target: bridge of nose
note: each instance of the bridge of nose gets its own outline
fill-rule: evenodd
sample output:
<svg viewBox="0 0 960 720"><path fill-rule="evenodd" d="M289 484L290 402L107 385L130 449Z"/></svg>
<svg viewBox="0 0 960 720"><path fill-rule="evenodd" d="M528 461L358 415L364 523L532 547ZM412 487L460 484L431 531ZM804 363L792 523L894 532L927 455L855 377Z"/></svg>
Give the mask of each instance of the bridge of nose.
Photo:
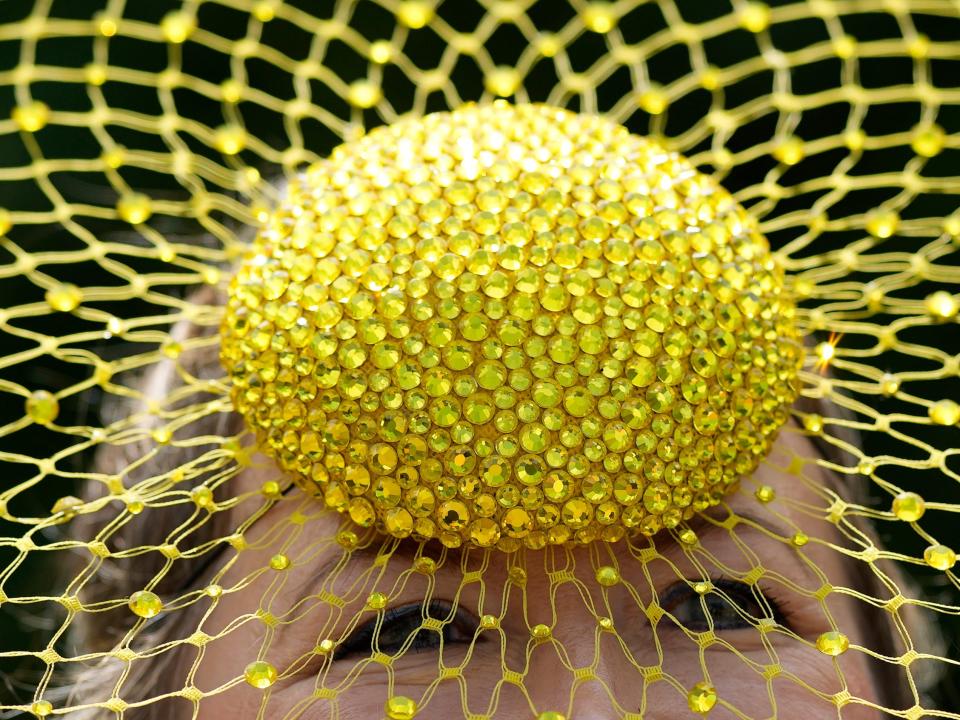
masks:
<svg viewBox="0 0 960 720"><path fill-rule="evenodd" d="M528 671L524 683L538 709L545 706L578 720L604 720L623 717L625 712L635 712L642 701L643 684L642 667L657 664L657 649L651 638L644 648L626 647L620 627L615 634L608 609L602 605L592 604L578 594L576 586L571 584L566 588L560 588L556 594L557 622L551 627L549 637L538 641L528 654ZM613 702L615 696L620 704Z"/></svg>

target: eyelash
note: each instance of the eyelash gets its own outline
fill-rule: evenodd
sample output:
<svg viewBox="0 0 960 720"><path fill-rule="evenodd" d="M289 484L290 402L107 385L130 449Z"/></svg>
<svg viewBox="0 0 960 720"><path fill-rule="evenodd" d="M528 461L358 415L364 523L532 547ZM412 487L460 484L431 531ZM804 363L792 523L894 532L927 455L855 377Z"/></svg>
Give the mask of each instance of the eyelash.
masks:
<svg viewBox="0 0 960 720"><path fill-rule="evenodd" d="M453 605L445 601L433 600L426 604L414 603L388 609L384 614L379 632L375 638L377 620L373 619L356 629L338 648L333 657L335 661L352 655L371 654L376 650L387 653L395 653L406 643L410 635L416 633L409 647L415 652L439 648L444 645L474 641L479 623L471 614L460 608L454 610ZM423 628L424 617L445 620L440 630Z"/></svg>
<svg viewBox="0 0 960 720"><path fill-rule="evenodd" d="M713 630L732 630L755 627L743 615L758 619L770 617L780 626L791 629L787 612L788 603L778 599L769 591L760 591L761 596L771 611L768 615L763 602L756 597L754 590L750 585L728 578L722 577L711 581L714 589L721 591L722 595L715 592L702 595L694 590L690 581L682 580L670 586L660 597L660 605L675 617L679 626L695 632L702 632L711 628L705 614L711 614ZM687 608L693 610L694 617L685 621L678 610L686 602L691 603ZM732 613L731 619L724 620L719 612Z"/></svg>
<svg viewBox="0 0 960 720"><path fill-rule="evenodd" d="M388 609L384 614L375 643L376 619L371 620L354 630L348 638L340 644L333 656L334 661L355 655L371 654L376 650L387 653L395 653L405 644L411 634L416 633L409 647L415 652L439 648L444 645L474 641L478 624L473 615L458 607L451 618L452 603L433 599L429 604L413 603ZM733 579L721 577L712 581L713 587L723 593L698 594L687 580L677 581L660 596L660 605L674 616L680 625L694 632L706 631L711 627L706 621L701 598L707 603L707 612L711 611L711 603L722 605L719 609L734 613L734 625L713 616L713 630L729 630L754 627L731 607L731 602L749 615L757 618L768 617L762 604L755 597L751 586ZM762 593L777 624L790 629L786 613L787 603L776 599L770 592ZM698 626L697 620L684 622L677 611L683 602L690 602L694 613L704 619ZM441 620L450 618L439 631L423 628L424 616ZM750 605L758 612L751 612Z"/></svg>

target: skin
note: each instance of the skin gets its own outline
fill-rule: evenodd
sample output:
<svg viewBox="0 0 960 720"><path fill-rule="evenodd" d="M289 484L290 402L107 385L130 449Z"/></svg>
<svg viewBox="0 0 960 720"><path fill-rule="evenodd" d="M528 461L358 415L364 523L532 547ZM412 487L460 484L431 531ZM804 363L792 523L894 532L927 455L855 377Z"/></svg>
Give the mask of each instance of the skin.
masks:
<svg viewBox="0 0 960 720"><path fill-rule="evenodd" d="M536 713L553 709L577 720L615 718L632 711L646 718L696 718L687 708L686 690L704 679L704 666L720 698L709 718L840 718L867 720L882 717L872 679L869 633L862 602L842 591L825 593L823 602L810 595L827 584L840 588L857 587L851 561L825 542L852 547L833 524L821 519L831 501L822 489L826 472L809 460L798 473L796 459L818 456L811 442L791 425L781 431L770 456L727 502L689 523L699 535L699 544L684 548L672 534L575 550L526 551L526 611L522 589L506 581L508 557L498 551L445 551L431 542L421 550L440 565L432 578L411 570L419 544L403 541L385 564L374 567L372 556L385 542L375 538L370 552L356 552L333 572L323 570L344 557L343 549L330 539L346 524L295 489L272 507L246 533L249 548L232 555L231 565L218 581L226 590L215 605L203 597L207 614L200 628L214 638L199 650L185 649L181 662L191 669L194 684L205 692L226 687L199 703L199 718L254 717L381 718L391 673L394 693L419 699L432 684L431 696L417 717L460 718L464 708L498 718L536 717ZM368 594L376 589L389 595L391 608L441 598L461 608L455 625L471 638L483 612L504 617L498 630L480 631L477 642L448 642L440 649L411 650L392 662L392 674L382 663L364 663L370 649L335 661L311 651L322 638L342 639L377 614L362 609ZM766 569L756 586L780 608L785 623L762 635L755 627L717 630L705 650L681 624L700 603L684 580L739 578L758 565ZM267 692L237 680L247 663L261 656L277 666L282 678ZM812 646L820 634L838 627L850 637L851 650L833 659ZM267 461L244 471L238 481L252 491L278 474ZM617 564L626 582L604 591L593 578L596 566ZM579 582L554 585L556 617L548 599L552 590L545 569L568 569ZM502 676L502 665L523 674L526 694L514 683L501 684L495 708L491 696ZM552 626L555 643L530 644L530 628L538 622ZM316 687L337 687L351 674L335 704L312 696ZM252 615L262 607L281 620L268 642L266 625ZM269 559L283 547L293 563L281 573L268 568ZM647 611L656 595L667 612L653 628ZM753 494L760 483L774 488L777 499L761 504ZM461 679L436 680L441 659L445 668L463 667ZM481 581L463 584L463 568L478 569L488 559ZM339 613L317 595L332 591L347 602ZM254 498L233 509L239 519L263 503ZM845 688L854 700L839 709L831 697ZM800 549L788 541L801 528L811 539ZM598 615L612 618L616 634L599 630ZM590 668L575 689L570 668ZM662 680L649 674L662 654ZM306 518L300 525L288 521L296 510ZM754 519L722 524L731 514ZM748 612L763 616L762 606L750 605ZM763 668L778 666L768 681Z"/></svg>

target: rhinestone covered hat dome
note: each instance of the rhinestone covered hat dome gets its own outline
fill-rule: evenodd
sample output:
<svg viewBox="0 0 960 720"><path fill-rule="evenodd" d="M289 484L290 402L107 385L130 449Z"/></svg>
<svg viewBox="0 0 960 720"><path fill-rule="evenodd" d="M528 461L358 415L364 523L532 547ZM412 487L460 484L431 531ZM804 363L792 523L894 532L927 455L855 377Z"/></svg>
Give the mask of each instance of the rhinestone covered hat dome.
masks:
<svg viewBox="0 0 960 720"><path fill-rule="evenodd" d="M712 179L697 171L686 159L603 118L548 107L497 102L401 121L341 146L290 184L285 202L269 216L232 282L222 333L222 360L232 379L234 403L266 451L304 487L363 527L375 526L392 535L513 549L623 537L626 532L655 533L719 502L766 454L795 397L803 352L783 274L751 217Z"/></svg>

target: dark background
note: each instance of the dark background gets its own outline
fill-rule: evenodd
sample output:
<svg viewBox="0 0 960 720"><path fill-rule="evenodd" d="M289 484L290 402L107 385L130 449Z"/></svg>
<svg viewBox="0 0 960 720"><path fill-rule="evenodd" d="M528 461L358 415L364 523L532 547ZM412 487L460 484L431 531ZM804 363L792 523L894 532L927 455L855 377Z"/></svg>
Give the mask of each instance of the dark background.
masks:
<svg viewBox="0 0 960 720"><path fill-rule="evenodd" d="M42 646L63 615L7 603L0 621L0 652ZM632 131L674 137L701 123L712 102L708 92L698 89L673 102L665 116L654 118L639 110L626 122ZM0 369L0 377L33 389L59 389L89 375L90 366L46 358ZM0 585L9 597L61 593L63 582L53 583L55 553L30 552L27 562ZM102 150L92 134L82 129L51 125L36 135L47 157L97 157ZM168 66L167 46L123 37L122 33L111 40L110 64L158 72ZM881 477L939 502L960 503L960 487L941 473L893 468ZM920 103L907 101L870 108L861 127L870 136L909 130L920 119ZM0 449L43 458L77 440L65 434L34 426L0 440ZM913 60L904 56L860 59L860 83L867 88L913 82ZM91 62L90 37L42 39L38 47L38 64L76 68ZM846 102L804 111L797 135L809 140L841 133L851 109ZM758 53L756 37L741 29L706 42L710 63L724 68ZM0 699L27 701L41 665L0 658ZM58 226L15 227L10 238L26 251L77 249L78 241ZM83 177L57 176L55 183L68 199L111 206L117 199L103 177L87 173ZM827 38L823 20L812 17L770 28L773 45L787 52ZM231 76L224 56L190 41L183 48L184 73L218 83ZM81 82L33 82L32 93L56 109L86 111L91 103ZM242 38L248 25L246 12L209 2L200 6L198 24L226 38ZM289 143L280 116L249 102L239 106L249 132L279 150ZM841 72L840 59L798 67L792 72L793 92L799 96L838 85ZM842 19L845 31L862 41L900 36L900 27L889 14L865 13ZM59 424L99 426L102 391L96 388L63 401ZM219 100L185 89L176 91L178 113L215 128L224 121ZM155 89L108 82L103 89L111 104L150 114L160 113ZM33 180L0 182L0 206L26 210L46 210L50 203ZM278 19L268 25L261 40L298 59L306 55L310 37L304 30ZM284 98L294 97L290 76L256 57L246 61L250 85ZM665 86L691 71L684 47L675 45L647 59L651 78ZM44 517L55 498L77 491L66 478L56 478L60 485L18 495L16 515ZM650 2L620 20L620 30L633 43L666 25L658 4ZM732 193L759 183L777 162L767 155L717 174ZM389 38L395 19L372 2L360 2L351 24L369 38ZM913 155L908 145L865 154L851 174L900 171ZM132 186L147 189L152 196L182 199L186 190L169 177L135 168L121 170ZM43 291L28 278L0 272L0 308L43 299ZM93 262L45 269L53 276L83 286L119 284L119 280ZM323 62L348 81L365 76L367 62L345 43L333 42ZM441 39L428 29L414 33L403 51L420 67L434 67L444 47ZM916 12L910 18L932 41L960 43L960 15L949 19ZM734 152L772 137L778 114L771 112L740 127L727 145ZM515 28L504 26L486 45L498 64L513 64L527 41ZM544 30L559 30L576 12L561 1L535 2L526 14ZM885 522L878 525L886 545L918 558L925 544L906 524ZM790 185L831 172L845 150L809 158L787 172L781 184ZM471 30L484 12L473 0L446 0L438 13L458 30ZM956 324L913 331L908 339L960 355L960 335ZM956 195L921 195L904 214L905 218L946 216L959 209ZM56 336L90 327L73 315L64 313L19 321L17 325ZM411 106L415 87L399 69L387 66L383 91L400 113ZM761 72L727 89L728 107L771 92L773 72ZM957 593L941 572L914 565L924 596L957 604ZM483 96L483 75L471 59L460 60L451 79L465 100ZM960 380L955 377L905 384L904 391L927 399L960 398ZM894 190L850 194L828 211L832 219L862 212L894 194ZM731 11L727 2L676 1L686 22L701 23ZM959 546L955 514L930 511L922 526L943 543ZM551 62L542 62L525 79L529 99L544 101L557 78ZM603 38L588 32L568 52L577 69L585 69L604 52ZM617 71L596 90L601 111L632 91L629 73ZM322 157L341 140L318 122L302 123L306 147ZM30 163L20 134L0 135L0 167L22 167ZM909 425L906 431L940 449L958 447L958 429ZM106 5L104 1L62 0L52 3L51 17L89 18ZM160 0L129 3L123 17L156 22L179 3ZM884 433L864 435L865 454L923 458L907 445L893 447ZM927 163L923 174L949 178L960 175L960 150L948 150ZM930 59L934 87L957 88L960 59ZM86 344L99 357L116 358L148 347L128 338ZM0 1L0 23L10 26L26 19L37 5L29 0ZM344 118L350 113L344 99L320 83L312 83L313 101ZM960 709L960 672L942 680L935 702L944 709ZM8 33L0 41L0 73L18 66L22 41ZM885 413L921 414L917 405L873 395L858 398ZM917 369L918 360L898 352L887 352L876 363L889 372ZM157 217L150 223L169 235L198 233L197 225L170 217ZM0 466L0 487L5 488L32 475L33 468L8 462ZM0 391L0 425L22 416L22 398ZM954 616L939 617L953 657L960 656L960 621ZM116 139L129 147L165 147L155 138L114 128ZM960 132L960 106L943 106L936 121L956 138ZM102 239L124 239L124 230L104 221L83 221ZM883 248L912 252L930 238L894 237ZM133 317L152 310L138 299L109 309L120 317ZM825 234L810 249L821 253L851 239L848 234ZM921 282L897 295L904 299L921 298L944 285ZM269 178L283 171L248 151L242 157ZM13 86L0 84L0 117L7 118L14 103ZM769 234L772 246L781 247L804 230L796 227ZM0 355L6 356L30 345L25 340L2 336ZM323 17L329 3L299 0L293 4ZM82 471L91 457L85 453L72 455L64 470ZM0 521L0 536L20 537L27 527ZM807 196L778 205L771 217L813 201ZM138 273L157 269L155 261L124 259ZM219 161L218 153L189 138L193 151ZM18 555L13 548L0 545L0 569ZM186 294L196 283L187 276L168 292ZM448 109L443 94L433 93L428 110ZM53 528L43 536L48 543L60 540L62 529ZM368 127L383 122L373 110L363 117ZM681 149L691 156L709 149L709 143ZM0 270L13 259L0 247ZM240 228L240 219L222 216L225 225ZM957 266L957 251L939 262ZM870 318L882 325L893 317ZM949 467L960 471L954 455Z"/></svg>

